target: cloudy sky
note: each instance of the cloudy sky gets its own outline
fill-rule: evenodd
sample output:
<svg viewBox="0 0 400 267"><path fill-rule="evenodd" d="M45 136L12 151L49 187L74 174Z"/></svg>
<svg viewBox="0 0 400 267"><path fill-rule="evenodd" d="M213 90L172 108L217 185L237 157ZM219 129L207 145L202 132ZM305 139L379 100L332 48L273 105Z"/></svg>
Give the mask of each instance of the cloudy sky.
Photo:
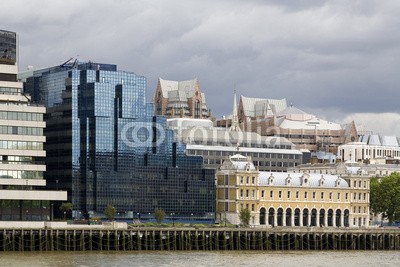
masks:
<svg viewBox="0 0 400 267"><path fill-rule="evenodd" d="M342 0L328 1L306 0L192 0L71 0L67 1L51 0L31 1L13 0L2 3L0 10L1 28L18 32L20 43L20 70L25 70L29 64L37 68L59 64L76 55L82 60L117 64L120 70L132 71L148 77L147 95L150 102L159 77L172 80L185 80L198 77L202 90L206 95L209 107L217 118L231 112L234 86L239 95L266 98L285 98L295 106L308 112L336 122L348 122L354 119L365 130L371 130L377 133L400 135L400 0Z"/></svg>

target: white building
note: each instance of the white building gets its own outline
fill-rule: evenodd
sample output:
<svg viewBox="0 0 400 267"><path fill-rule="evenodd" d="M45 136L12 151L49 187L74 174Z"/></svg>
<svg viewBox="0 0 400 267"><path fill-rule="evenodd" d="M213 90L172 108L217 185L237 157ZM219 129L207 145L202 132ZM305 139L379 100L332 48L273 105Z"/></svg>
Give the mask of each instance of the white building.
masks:
<svg viewBox="0 0 400 267"><path fill-rule="evenodd" d="M246 132L241 130L238 125L238 117L234 115L233 122L230 128L214 127L212 120L203 119L175 118L167 120L167 126L175 132L176 142L186 144L186 154L201 156L206 167L217 169L225 159L239 152L243 155L250 157L257 168L263 171L275 171L280 172L285 171L290 167L294 167L303 163L303 154L301 151L294 149L294 145L290 141L283 137L267 136L262 136L254 132ZM234 110L233 114L236 114L236 103L234 103Z"/></svg>
<svg viewBox="0 0 400 267"><path fill-rule="evenodd" d="M338 151L338 159L341 159L341 161L356 161L367 162L373 164L383 164L389 161L393 161L390 163L399 163L400 159L400 148L398 140L395 136L381 136L372 134L370 135L364 135L359 138L358 142L352 142L339 146Z"/></svg>
<svg viewBox="0 0 400 267"><path fill-rule="evenodd" d="M45 153L43 146L45 139L43 132L46 125L43 119L45 107L30 105L30 97L23 94L22 89L22 83L17 82L17 33L0 30L0 154L0 220L12 221L29 220L49 220L52 213L50 200L67 200L66 192L58 191L36 190L35 187L43 187L47 184L43 177L43 173L46 169L44 162Z"/></svg>

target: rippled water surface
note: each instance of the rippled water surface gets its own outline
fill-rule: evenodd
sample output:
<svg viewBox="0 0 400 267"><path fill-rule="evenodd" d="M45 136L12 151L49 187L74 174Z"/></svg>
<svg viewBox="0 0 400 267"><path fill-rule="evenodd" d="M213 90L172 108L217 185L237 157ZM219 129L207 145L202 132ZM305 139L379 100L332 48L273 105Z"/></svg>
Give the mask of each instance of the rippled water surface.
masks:
<svg viewBox="0 0 400 267"><path fill-rule="evenodd" d="M40 253L36 252L0 252L0 266L92 266L202 266L225 266L229 267L238 266L335 266L400 266L400 251L304 251L288 251L263 252L223 251L225 252L44 252Z"/></svg>

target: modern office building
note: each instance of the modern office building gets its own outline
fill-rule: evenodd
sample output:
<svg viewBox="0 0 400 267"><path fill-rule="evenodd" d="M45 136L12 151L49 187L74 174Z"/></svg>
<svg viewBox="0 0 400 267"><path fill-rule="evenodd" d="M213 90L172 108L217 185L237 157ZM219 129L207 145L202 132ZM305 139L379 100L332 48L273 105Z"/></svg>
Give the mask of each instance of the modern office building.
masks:
<svg viewBox="0 0 400 267"><path fill-rule="evenodd" d="M82 214L101 215L108 203L115 206L120 218L146 218L157 208L163 208L168 216L185 216L193 214L197 218L213 218L215 209L215 194L214 171L202 168L202 159L198 157L189 157L184 154L184 146L173 142L173 132L166 129L166 117L154 116L153 105L145 103L146 78L131 72L118 71L116 65L69 61L62 65L33 72L33 76L27 79L25 86L26 91L32 94L34 101L47 105L47 112L45 118L47 125L45 133L47 140L46 144L48 169L45 175L52 188L61 188L68 191L68 198L73 204L75 218Z"/></svg>
<svg viewBox="0 0 400 267"><path fill-rule="evenodd" d="M169 118L210 118L212 117L209 109L207 108L205 94L201 91L198 79L196 78L192 80L182 81L178 81L164 80L159 78L154 97L155 111L155 115L163 115Z"/></svg>
<svg viewBox="0 0 400 267"><path fill-rule="evenodd" d="M244 130L256 132L263 136L268 136L285 137L295 145L297 149L304 149L313 152L322 151L336 154L339 145L354 141L358 139L357 130L354 121L348 124L342 125L319 118L314 115L305 112L291 105L287 107L286 99L277 100L275 99L267 99L249 98L241 96L237 115L239 120L239 127ZM231 118L216 121L216 125L220 127L230 127L232 121Z"/></svg>
<svg viewBox="0 0 400 267"><path fill-rule="evenodd" d="M190 155L203 156L204 167L218 169L224 160L238 153L251 157L253 163L259 170L266 171L274 171L279 172L286 171L288 167L293 167L302 164L307 155L303 155L301 151L294 149L294 145L284 137L262 136L254 132L248 132L242 131L238 125L237 117L235 117L234 122L229 128L217 127L213 127L213 121L206 119L176 118L167 119L168 128L172 129L175 133L175 138L176 142L186 144L186 154ZM236 97L232 108L236 109Z"/></svg>
<svg viewBox="0 0 400 267"><path fill-rule="evenodd" d="M369 177L357 175L340 176L334 175L306 173L289 173L261 172L257 170L250 159L238 154L225 161L216 174L217 180L217 209L216 216L219 221L235 224L240 224L239 214L241 210L247 208L251 213L250 225L259 227L274 226L310 226L351 227L368 226L370 222L369 215Z"/></svg>
<svg viewBox="0 0 400 267"><path fill-rule="evenodd" d="M17 81L18 68L17 63L18 54L17 33L0 30L0 159L0 220L7 221L27 221L50 220L52 213L52 200L67 200L66 192L39 190L47 185L43 177L46 167L44 160L46 153L43 148L46 139L43 133L46 125L43 119L45 107L32 104L29 96L22 93L22 83Z"/></svg>

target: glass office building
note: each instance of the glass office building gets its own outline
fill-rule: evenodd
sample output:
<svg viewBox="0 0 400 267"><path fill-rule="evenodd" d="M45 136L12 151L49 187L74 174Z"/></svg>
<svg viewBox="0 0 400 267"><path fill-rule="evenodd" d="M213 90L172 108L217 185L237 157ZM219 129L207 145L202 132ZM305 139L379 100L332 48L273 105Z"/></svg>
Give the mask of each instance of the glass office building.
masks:
<svg viewBox="0 0 400 267"><path fill-rule="evenodd" d="M145 102L146 78L130 72L118 71L116 65L69 61L59 66L36 71L25 82L25 91L32 95L33 101L43 104L48 108L45 117L47 125L45 132L47 140L45 148L47 153L45 177L53 189L64 189L68 191L68 197L74 207L74 217L80 217L88 213L92 215L100 215L108 204L115 206L120 218L152 217L155 208L163 208L169 216L180 217L212 218L215 210L215 193L214 170L202 168L202 157L190 157L185 155L184 145L174 143L173 132L166 129L166 118L153 115L153 105Z"/></svg>

